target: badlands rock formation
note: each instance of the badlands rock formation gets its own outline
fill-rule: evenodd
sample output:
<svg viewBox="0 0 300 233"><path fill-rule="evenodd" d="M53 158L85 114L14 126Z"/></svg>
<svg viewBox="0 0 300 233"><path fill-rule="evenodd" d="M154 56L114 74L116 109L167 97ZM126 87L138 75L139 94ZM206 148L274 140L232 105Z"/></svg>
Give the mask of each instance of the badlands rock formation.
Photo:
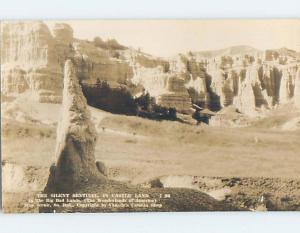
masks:
<svg viewBox="0 0 300 233"><path fill-rule="evenodd" d="M64 74L64 84L61 117L57 130L56 155L57 163L55 169L53 166L45 192L71 192L75 190L75 188L91 180L96 179L100 180L101 176L96 166L94 154L96 139L96 131L92 122L87 106L86 100L83 94L76 75L76 70L71 60L67 60L65 65Z"/></svg>
<svg viewBox="0 0 300 233"><path fill-rule="evenodd" d="M55 25L53 29L53 35L55 42L55 47L57 62L62 69L65 63L66 59L70 58L74 56L74 52L72 46L73 40L74 42L73 34L73 30L68 24L64 24L60 23Z"/></svg>
<svg viewBox="0 0 300 233"><path fill-rule="evenodd" d="M185 85L186 88L189 89L190 93L189 92L191 99L192 97L193 102L195 102L201 107L205 107L206 109L209 105L210 101L210 95L208 91L207 82L206 78L204 77L198 77L194 78L191 76L190 75L190 79ZM194 92L191 92L191 90L194 90Z"/></svg>
<svg viewBox="0 0 300 233"><path fill-rule="evenodd" d="M91 83L96 82L98 78L113 83L123 83L128 79L132 79L133 73L127 62L111 57L108 51L95 47L92 42L78 40L73 37L73 30L68 24L56 24L53 29L53 36L45 23L37 21L25 21L23 22L1 22L1 92L5 95L10 95L19 94L28 91L41 102L61 102L61 98L63 82L63 68L65 61L69 58L73 58L80 79Z"/></svg>
<svg viewBox="0 0 300 233"><path fill-rule="evenodd" d="M168 83L167 88L169 92L170 93L163 94L158 97L157 102L159 105L170 108L175 108L179 111L182 112L187 113L190 111L191 107L191 99L184 85L184 79L176 76L175 76L168 78Z"/></svg>
<svg viewBox="0 0 300 233"><path fill-rule="evenodd" d="M168 73L166 68L168 63L164 63L159 60L154 60L148 56L143 56L139 55L136 51L130 51L129 53L124 52L124 56L129 63L132 68L133 72L133 76L131 82L136 85L141 85L151 96L156 97L168 92L167 87L168 78L170 77L170 73Z"/></svg>
<svg viewBox="0 0 300 233"><path fill-rule="evenodd" d="M55 42L48 28L44 23L27 21L28 22L1 22L1 90L2 94L20 93L30 89L41 102L59 102L60 100L62 85L62 71L57 60L57 55L55 51Z"/></svg>
<svg viewBox="0 0 300 233"><path fill-rule="evenodd" d="M218 106L223 107L224 107L226 95L225 97L223 90L225 83L225 74L223 70L218 67L218 65L213 63L214 64L209 65L207 69L207 73L210 75L211 79L211 83L210 87L211 93L211 104L212 106L216 106L216 109L218 109Z"/></svg>
<svg viewBox="0 0 300 233"><path fill-rule="evenodd" d="M254 67L247 69L246 74L244 80L240 80L238 94L235 98L233 103L237 108L240 112L250 115L253 114L253 108L255 105L255 97L253 93L253 87L257 81L257 71L255 67Z"/></svg>
<svg viewBox="0 0 300 233"><path fill-rule="evenodd" d="M87 83L96 83L97 79L104 80L108 81L111 85L122 84L133 77L133 72L130 66L125 62L120 59L115 58L110 56L109 51L96 47L92 42L76 40L72 45L74 50L74 59L77 69L79 78Z"/></svg>
<svg viewBox="0 0 300 233"><path fill-rule="evenodd" d="M289 101L290 97L290 88L289 90L290 84L290 73L286 70L285 69L282 73L282 75L280 87L279 93L280 103L287 103Z"/></svg>
<svg viewBox="0 0 300 233"><path fill-rule="evenodd" d="M187 189L162 189L150 189L139 188L108 179L104 177L105 171L103 164L99 162L95 163L94 151L95 153L96 132L91 120L90 114L77 77L76 68L71 60L67 60L65 65L64 74L64 83L62 107L61 118L58 125L57 134L56 156L58 157L56 166L53 165L50 169L50 175L46 186L44 192L49 194L54 193L82 193L87 194L120 193L124 193L133 195L139 193L147 194L151 197L159 194L163 194L167 193L172 195L174 199L162 199L162 208L157 209L145 206L138 207L132 206L124 207L121 205L112 208L108 205L107 207L94 207L84 208L80 205L72 207L56 206L42 207L38 210L41 212L66 212L70 211L74 212L139 211L167 211L220 210L238 210L238 208L216 200L209 196L201 192Z"/></svg>
<svg viewBox="0 0 300 233"><path fill-rule="evenodd" d="M284 65L272 62L264 62L264 64L255 63L241 66L236 65L229 68L220 68L220 64L216 62L212 62L207 65L207 72L211 78L211 84L206 88L210 95L210 105L224 107L232 105L236 107L242 113L253 115L257 109L262 107L267 108L272 108L279 104L285 104L296 98L294 92L296 76L296 71L299 70L297 62L294 61L290 64Z"/></svg>
<svg viewBox="0 0 300 233"><path fill-rule="evenodd" d="M141 87L153 97L163 106L174 107L179 111L187 112L192 105L191 100L199 105L216 111L228 106L236 106L241 113L254 113L259 107L272 108L280 104L291 102L299 103L296 97L298 92L296 74L299 69L299 54L294 51L286 49L270 50L263 52L247 46L237 46L221 50L180 54L174 57L167 59L158 58L134 49L123 46L116 48L110 48L100 47L92 41L80 40L73 37L73 30L68 24L56 24L51 32L45 23L33 21L24 22L1 22L1 92L5 95L14 95L29 91L39 102L61 102L63 79L63 67L66 60L71 58L76 68L77 75L82 83L95 84L98 79L107 81L112 87L123 86L131 86ZM174 89L174 85L180 87Z"/></svg>

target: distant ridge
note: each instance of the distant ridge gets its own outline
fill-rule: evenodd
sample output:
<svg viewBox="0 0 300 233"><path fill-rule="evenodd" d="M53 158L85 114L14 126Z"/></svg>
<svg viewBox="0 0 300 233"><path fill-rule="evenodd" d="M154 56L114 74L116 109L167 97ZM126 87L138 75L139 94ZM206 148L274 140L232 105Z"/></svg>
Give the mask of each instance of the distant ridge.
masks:
<svg viewBox="0 0 300 233"><path fill-rule="evenodd" d="M205 51L191 52L197 56L206 58L210 58L222 56L230 56L247 55L245 54L251 55L255 55L264 51L260 50L259 50L250 46L244 45L241 45L237 46L232 46L224 49L214 50L207 50Z"/></svg>
<svg viewBox="0 0 300 233"><path fill-rule="evenodd" d="M300 57L300 53L294 50L286 48L287 47L281 47L283 48L275 49L269 49L266 51L271 51L276 52L282 56L293 57L293 58Z"/></svg>

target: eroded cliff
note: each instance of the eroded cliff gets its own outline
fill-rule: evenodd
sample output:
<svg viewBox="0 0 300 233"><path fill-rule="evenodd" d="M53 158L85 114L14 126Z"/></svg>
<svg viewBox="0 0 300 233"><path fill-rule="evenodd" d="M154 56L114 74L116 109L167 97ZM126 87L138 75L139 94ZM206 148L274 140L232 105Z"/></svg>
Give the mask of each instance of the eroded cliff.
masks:
<svg viewBox="0 0 300 233"><path fill-rule="evenodd" d="M67 24L56 24L51 32L45 23L38 21L28 21L18 22L1 22L1 91L3 95L14 95L29 91L40 102L61 102L63 82L63 65L67 59L72 59L78 77L81 82L88 84L95 84L98 80L107 81L111 87L123 86L130 87L134 86L141 87L153 97L162 105L176 108L180 111L187 111L192 107L192 102L202 107L207 107L215 111L228 106L235 106L240 113L252 114L260 108L273 108L280 104L285 104L291 102L298 104L299 60L292 50L266 51L264 57L262 52L249 47L241 46L217 51L182 54L166 59L158 58L134 49L119 45L111 47L100 46L92 41L80 40L73 37L73 29ZM175 89L170 86L181 86Z"/></svg>
<svg viewBox="0 0 300 233"><path fill-rule="evenodd" d="M60 102L62 86L62 71L58 61L58 56L55 49L56 43L47 26L43 22L29 21L22 22L1 22L1 91L3 94L22 93L29 90L42 102Z"/></svg>

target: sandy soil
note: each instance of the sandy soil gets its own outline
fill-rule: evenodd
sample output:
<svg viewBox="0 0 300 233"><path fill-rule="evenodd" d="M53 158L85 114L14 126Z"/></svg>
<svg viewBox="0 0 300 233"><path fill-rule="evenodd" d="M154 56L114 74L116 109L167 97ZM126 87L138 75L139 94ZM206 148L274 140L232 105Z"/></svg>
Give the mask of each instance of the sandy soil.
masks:
<svg viewBox="0 0 300 233"><path fill-rule="evenodd" d="M103 162L108 167L108 177L114 180L136 185L144 185L150 181L163 177L177 177L169 187L180 187L200 190L215 198L234 203L241 207L264 210L266 208L271 210L288 209L294 210L299 209L300 197L299 185L300 175L300 132L297 119L298 111L288 115L286 109L278 109L272 114L264 118L252 120L248 127L227 128L189 125L176 122L165 121L159 122L129 116L115 115L91 108L92 115L99 134L96 149L96 159ZM2 152L4 199L4 206L7 211L36 211L24 209L18 201L27 197L32 192L38 192L43 189L49 174L49 167L56 159L54 155L56 124L58 118L60 106L55 104L50 106L40 105L27 101L25 106L23 101L8 105L9 112L4 108L2 126ZM218 183L210 189L206 189L202 184L195 188L193 177L201 177L207 179L206 186L214 180ZM17 118L14 114L16 108L19 113ZM191 177L183 182L181 177ZM235 179L239 179L238 183L231 184Z"/></svg>

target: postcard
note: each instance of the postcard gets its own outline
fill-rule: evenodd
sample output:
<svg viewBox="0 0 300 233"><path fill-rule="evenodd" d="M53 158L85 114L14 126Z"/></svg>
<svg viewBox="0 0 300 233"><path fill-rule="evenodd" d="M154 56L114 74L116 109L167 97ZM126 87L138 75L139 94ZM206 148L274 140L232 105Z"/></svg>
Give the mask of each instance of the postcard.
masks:
<svg viewBox="0 0 300 233"><path fill-rule="evenodd" d="M3 208L6 213L143 212L190 211L300 211L300 21L295 19L265 20L175 20L129 20L1 21L1 151Z"/></svg>

